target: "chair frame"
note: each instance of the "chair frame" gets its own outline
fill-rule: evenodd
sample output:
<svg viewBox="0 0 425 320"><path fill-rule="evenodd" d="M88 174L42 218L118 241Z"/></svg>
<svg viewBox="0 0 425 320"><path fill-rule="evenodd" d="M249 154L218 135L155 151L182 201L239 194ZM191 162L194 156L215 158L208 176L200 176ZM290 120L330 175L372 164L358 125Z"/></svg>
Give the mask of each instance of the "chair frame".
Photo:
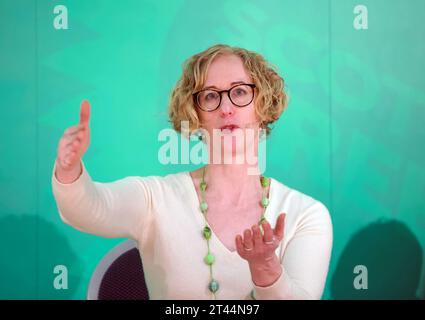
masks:
<svg viewBox="0 0 425 320"><path fill-rule="evenodd" d="M125 253L135 248L138 248L136 240L129 239L120 243L110 250L100 261L97 265L93 273L89 282L87 293L87 300L98 300L100 287L105 274L110 267L114 262L118 258Z"/></svg>

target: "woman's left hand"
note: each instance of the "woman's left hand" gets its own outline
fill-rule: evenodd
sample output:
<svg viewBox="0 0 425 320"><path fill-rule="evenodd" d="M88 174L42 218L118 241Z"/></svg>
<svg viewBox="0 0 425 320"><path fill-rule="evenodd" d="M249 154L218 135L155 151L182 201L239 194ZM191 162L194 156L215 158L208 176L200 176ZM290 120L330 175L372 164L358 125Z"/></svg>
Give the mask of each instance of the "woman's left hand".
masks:
<svg viewBox="0 0 425 320"><path fill-rule="evenodd" d="M281 213L277 220L275 229L273 230L268 222L266 221L262 223L264 235L262 233L258 224L254 225L251 229L246 229L244 232L244 238L240 235L236 235L236 248L238 253L243 259L247 260L250 265L259 265L264 264L276 257L275 252L276 249L279 245L283 238L284 222L286 214Z"/></svg>

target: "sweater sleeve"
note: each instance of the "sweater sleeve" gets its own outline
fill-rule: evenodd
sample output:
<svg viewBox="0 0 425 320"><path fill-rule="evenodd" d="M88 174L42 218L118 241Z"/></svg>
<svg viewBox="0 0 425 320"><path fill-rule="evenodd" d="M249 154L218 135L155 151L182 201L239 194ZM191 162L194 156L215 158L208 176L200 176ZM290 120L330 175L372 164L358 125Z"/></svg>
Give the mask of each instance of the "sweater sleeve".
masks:
<svg viewBox="0 0 425 320"><path fill-rule="evenodd" d="M265 287L261 287L256 285L252 282L253 289L252 294L252 299L263 300L300 300L321 299L323 292L327 276L333 241L331 217L326 207L321 202L317 201L311 205L302 213L297 221L297 225L295 233L288 243L281 258L282 272L279 278L272 285Z"/></svg>
<svg viewBox="0 0 425 320"><path fill-rule="evenodd" d="M145 226L147 226L152 204L152 199L150 190L148 186L149 177L138 177L132 176L111 182L103 183L93 181L87 171L83 161L81 159L82 172L78 178L71 183L61 183L55 175L57 163L55 162L53 167L52 182L52 189L60 217L66 223L83 232L109 238L118 238L122 237L136 239L140 236L140 230L145 230Z"/></svg>

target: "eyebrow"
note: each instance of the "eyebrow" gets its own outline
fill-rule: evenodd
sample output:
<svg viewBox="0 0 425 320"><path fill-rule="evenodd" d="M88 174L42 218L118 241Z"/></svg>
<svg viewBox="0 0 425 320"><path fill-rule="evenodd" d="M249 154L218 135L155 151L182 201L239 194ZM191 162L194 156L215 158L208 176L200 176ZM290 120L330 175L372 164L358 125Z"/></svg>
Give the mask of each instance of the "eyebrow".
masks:
<svg viewBox="0 0 425 320"><path fill-rule="evenodd" d="M237 84L244 84L248 82L245 81L237 81L233 82L229 85L233 86ZM208 86L203 88L202 90L211 89L215 89L219 90L219 88L216 88L218 87L211 85L213 86Z"/></svg>

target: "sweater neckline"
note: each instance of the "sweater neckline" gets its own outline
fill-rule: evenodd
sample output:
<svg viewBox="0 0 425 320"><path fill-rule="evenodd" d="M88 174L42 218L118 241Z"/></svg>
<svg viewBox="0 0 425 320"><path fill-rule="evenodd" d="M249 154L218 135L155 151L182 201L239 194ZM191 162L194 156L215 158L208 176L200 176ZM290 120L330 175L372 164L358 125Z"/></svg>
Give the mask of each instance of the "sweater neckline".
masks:
<svg viewBox="0 0 425 320"><path fill-rule="evenodd" d="M208 221L202 217L202 213L200 209L200 200L197 193L195 186L189 171L184 171L183 174L186 180L190 194L192 208L193 208L192 212L195 213L195 218L201 230L205 226L205 222L210 229L214 239L221 248L227 253L231 255L238 255L237 250L232 251L228 249L216 234L214 230L210 225ZM269 221L271 208L274 203L273 198L274 200L273 194L275 183L273 178L269 177L270 179L269 196L269 203L266 209L264 214L265 218Z"/></svg>

